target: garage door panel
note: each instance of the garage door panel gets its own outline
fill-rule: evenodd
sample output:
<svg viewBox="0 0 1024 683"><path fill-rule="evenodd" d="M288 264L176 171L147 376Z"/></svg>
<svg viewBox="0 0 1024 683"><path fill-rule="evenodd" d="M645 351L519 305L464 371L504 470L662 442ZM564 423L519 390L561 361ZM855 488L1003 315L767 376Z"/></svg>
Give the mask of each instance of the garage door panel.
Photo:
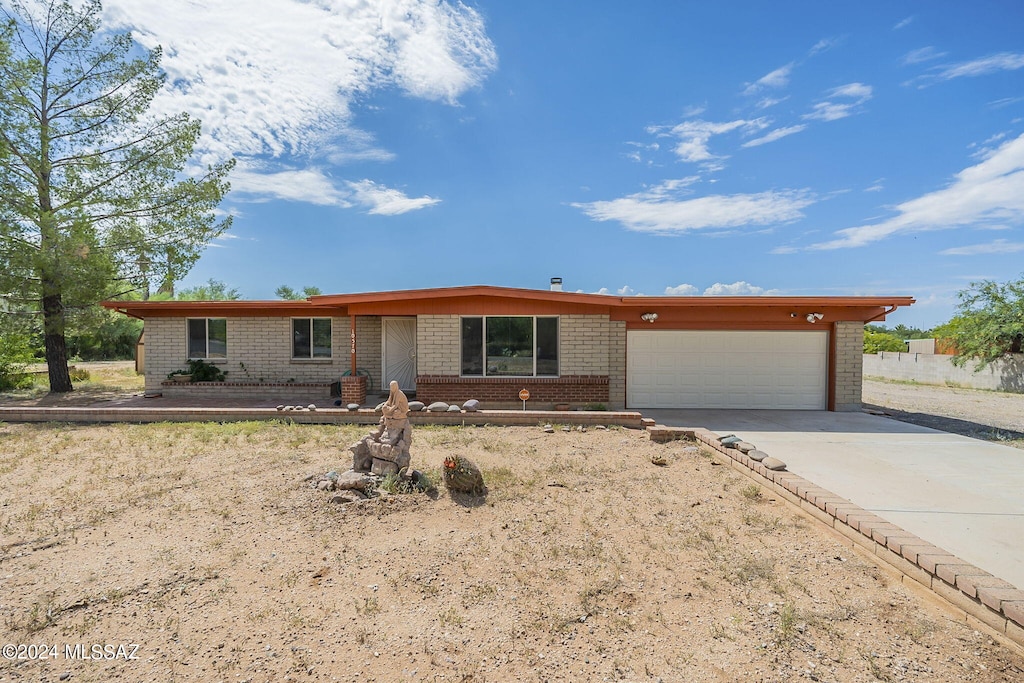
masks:
<svg viewBox="0 0 1024 683"><path fill-rule="evenodd" d="M674 407L685 408L824 409L826 401L828 332L736 331L636 331L627 332L627 405L634 408Z"/></svg>

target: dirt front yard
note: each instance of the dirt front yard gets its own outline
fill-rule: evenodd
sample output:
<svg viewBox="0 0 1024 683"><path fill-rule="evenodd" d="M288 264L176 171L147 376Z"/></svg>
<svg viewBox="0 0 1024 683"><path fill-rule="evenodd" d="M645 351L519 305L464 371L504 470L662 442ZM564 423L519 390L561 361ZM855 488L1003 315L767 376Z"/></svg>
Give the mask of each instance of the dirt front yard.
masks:
<svg viewBox="0 0 1024 683"><path fill-rule="evenodd" d="M490 492L485 498L454 498L445 492L392 495L342 507L303 481L309 475L348 468L348 446L364 429L267 423L79 426L0 424L0 643L46 646L0 661L1 681L792 681L1020 681L1024 675L1024 656L977 631L859 555L814 521L688 443L652 444L643 432L617 429L545 433L541 428L416 428L412 464L439 480L439 466L449 452L470 457L481 466ZM664 455L667 466L652 465L652 455Z"/></svg>

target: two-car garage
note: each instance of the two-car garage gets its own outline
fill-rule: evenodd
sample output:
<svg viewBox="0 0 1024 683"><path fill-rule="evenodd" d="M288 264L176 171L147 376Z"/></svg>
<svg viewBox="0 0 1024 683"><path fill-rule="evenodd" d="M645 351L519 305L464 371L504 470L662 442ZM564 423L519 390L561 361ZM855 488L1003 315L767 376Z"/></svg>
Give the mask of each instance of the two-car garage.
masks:
<svg viewBox="0 0 1024 683"><path fill-rule="evenodd" d="M670 330L628 330L627 337L626 403L628 408L704 408L825 410L827 405L828 367L828 331Z"/></svg>

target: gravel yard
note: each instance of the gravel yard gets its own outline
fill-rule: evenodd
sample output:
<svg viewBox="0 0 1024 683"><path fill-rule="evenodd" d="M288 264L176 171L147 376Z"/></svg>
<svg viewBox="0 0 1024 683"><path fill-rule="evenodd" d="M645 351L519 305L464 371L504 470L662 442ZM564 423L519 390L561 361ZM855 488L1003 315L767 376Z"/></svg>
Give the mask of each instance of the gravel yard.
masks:
<svg viewBox="0 0 1024 683"><path fill-rule="evenodd" d="M1018 394L981 390L916 384L864 378L863 399L865 409L884 413L898 420L975 438L1002 442L1024 449L1024 394Z"/></svg>

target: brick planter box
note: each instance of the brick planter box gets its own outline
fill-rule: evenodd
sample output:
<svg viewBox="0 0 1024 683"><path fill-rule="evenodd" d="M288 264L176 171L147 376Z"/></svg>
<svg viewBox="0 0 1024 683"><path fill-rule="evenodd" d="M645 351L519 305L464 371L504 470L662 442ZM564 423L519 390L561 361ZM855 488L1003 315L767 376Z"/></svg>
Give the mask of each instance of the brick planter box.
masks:
<svg viewBox="0 0 1024 683"><path fill-rule="evenodd" d="M552 409L555 404L566 403L573 407L581 407L587 404L600 403L607 406L609 402L609 376L593 375L565 376L557 378L482 378L421 375L416 378L416 399L428 404L437 401L460 404L472 398L480 401L487 409L512 408L522 408L522 402L518 397L519 391L524 388L531 392L527 407L534 410Z"/></svg>

